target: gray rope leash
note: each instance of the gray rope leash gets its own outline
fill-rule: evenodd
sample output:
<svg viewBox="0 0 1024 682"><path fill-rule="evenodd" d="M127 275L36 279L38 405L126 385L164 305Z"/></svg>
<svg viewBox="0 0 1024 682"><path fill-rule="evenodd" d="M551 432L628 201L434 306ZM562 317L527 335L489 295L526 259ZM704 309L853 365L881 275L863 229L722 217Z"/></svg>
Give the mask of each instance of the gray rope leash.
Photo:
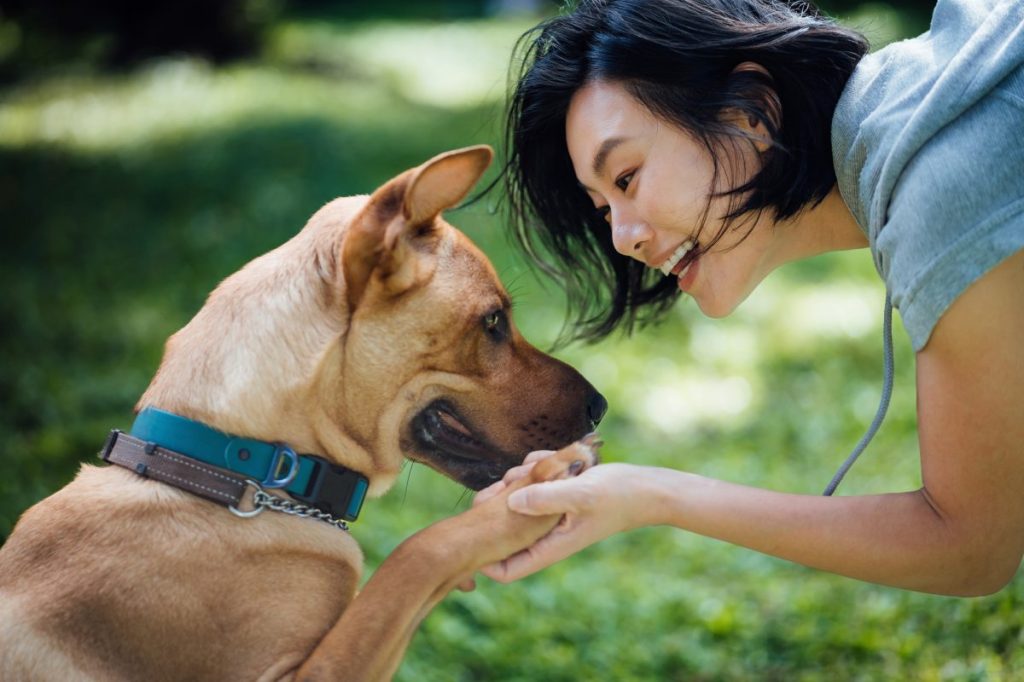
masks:
<svg viewBox="0 0 1024 682"><path fill-rule="evenodd" d="M841 465L824 491L823 496L831 496L848 471L872 439L878 430L886 415L890 401L894 378L894 365L892 335L892 307L890 295L887 290L886 294L883 327L884 375L882 393L877 411L873 420L865 433L845 461Z"/></svg>

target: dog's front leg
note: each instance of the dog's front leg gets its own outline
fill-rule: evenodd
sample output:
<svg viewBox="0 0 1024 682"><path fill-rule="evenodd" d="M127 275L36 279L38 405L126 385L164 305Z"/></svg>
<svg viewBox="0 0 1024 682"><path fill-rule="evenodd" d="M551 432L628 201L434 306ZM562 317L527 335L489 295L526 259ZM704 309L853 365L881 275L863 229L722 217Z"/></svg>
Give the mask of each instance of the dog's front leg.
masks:
<svg viewBox="0 0 1024 682"><path fill-rule="evenodd" d="M416 628L433 607L457 585L485 565L498 561L532 544L549 532L561 519L557 516L533 517L509 512L506 502L508 494L524 485L577 474L596 462L596 438L588 437L540 461L525 478L513 483L499 495L457 516L443 520L414 535L401 544L382 564L298 671L296 680L321 680L374 681L391 679Z"/></svg>
<svg viewBox="0 0 1024 682"><path fill-rule="evenodd" d="M389 679L393 674L415 629L430 610L457 583L451 576L466 576L472 572L473 565L467 558L445 550L444 539L457 530L448 519L429 527L402 543L381 565L298 672L296 680L320 680L375 681Z"/></svg>

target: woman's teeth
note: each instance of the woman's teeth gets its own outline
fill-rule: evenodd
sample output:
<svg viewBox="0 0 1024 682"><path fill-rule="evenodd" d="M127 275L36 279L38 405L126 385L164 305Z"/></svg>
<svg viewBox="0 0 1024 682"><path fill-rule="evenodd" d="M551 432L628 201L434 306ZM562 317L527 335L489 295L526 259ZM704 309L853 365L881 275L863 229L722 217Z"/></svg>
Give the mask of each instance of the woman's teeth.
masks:
<svg viewBox="0 0 1024 682"><path fill-rule="evenodd" d="M670 274L672 270L694 246L693 240L688 240L680 245L659 268L666 276Z"/></svg>

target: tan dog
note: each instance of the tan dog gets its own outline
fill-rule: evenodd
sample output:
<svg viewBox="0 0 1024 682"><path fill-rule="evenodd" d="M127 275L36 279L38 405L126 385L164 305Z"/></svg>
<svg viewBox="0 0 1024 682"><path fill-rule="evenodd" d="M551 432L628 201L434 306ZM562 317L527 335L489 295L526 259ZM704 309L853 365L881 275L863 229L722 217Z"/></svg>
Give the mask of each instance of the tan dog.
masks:
<svg viewBox="0 0 1024 682"><path fill-rule="evenodd" d="M587 434L604 412L605 401L576 371L526 344L509 320L509 300L489 262L466 237L439 217L465 197L492 159L489 147L475 147L442 155L393 179L372 195L338 199L319 210L296 237L223 281L193 320L168 341L163 363L137 408L156 407L246 438L285 442L299 452L313 453L367 476L371 496L392 485L406 457L422 462L477 490L496 480L529 450L556 447ZM551 529L559 519L512 514L502 496L417 533L390 555L356 598L363 556L351 535L319 521L270 511L242 520L222 506L120 467L84 466L74 482L27 511L0 552L0 680L376 680L391 677L418 622L445 594L479 568L526 547ZM533 481L574 474L595 461L590 440L572 445L534 469Z"/></svg>

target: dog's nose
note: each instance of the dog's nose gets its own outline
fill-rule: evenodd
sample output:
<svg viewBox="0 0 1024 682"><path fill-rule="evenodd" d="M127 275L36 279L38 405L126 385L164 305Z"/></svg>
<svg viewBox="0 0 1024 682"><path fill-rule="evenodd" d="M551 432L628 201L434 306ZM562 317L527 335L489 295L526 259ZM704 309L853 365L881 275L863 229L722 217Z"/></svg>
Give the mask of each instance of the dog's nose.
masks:
<svg viewBox="0 0 1024 682"><path fill-rule="evenodd" d="M592 390L587 400L587 414L589 419L594 426L600 423L607 411L608 405L607 401L597 390Z"/></svg>

